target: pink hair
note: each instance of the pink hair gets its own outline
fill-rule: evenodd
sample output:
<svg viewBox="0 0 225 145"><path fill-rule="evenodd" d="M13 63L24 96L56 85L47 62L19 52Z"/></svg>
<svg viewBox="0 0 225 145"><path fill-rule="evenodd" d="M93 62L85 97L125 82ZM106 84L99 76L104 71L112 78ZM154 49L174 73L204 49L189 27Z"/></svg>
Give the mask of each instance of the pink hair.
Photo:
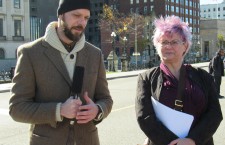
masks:
<svg viewBox="0 0 225 145"><path fill-rule="evenodd" d="M180 35L183 41L188 43L188 47L186 53L187 53L190 48L192 44L191 39L192 41L192 36L191 31L188 25L189 24L184 22L177 16L171 15L173 16L168 16L164 18L162 16L154 21L155 28L154 32L153 37L152 36L154 46L157 47L158 43L159 43L159 39L164 35L170 35L175 34L175 33Z"/></svg>

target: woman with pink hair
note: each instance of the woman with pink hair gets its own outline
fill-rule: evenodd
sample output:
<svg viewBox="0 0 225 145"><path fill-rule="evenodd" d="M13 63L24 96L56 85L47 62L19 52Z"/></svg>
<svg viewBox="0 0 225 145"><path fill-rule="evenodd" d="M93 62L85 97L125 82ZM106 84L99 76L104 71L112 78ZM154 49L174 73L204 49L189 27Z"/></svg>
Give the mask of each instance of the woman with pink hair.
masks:
<svg viewBox="0 0 225 145"><path fill-rule="evenodd" d="M191 40L192 38L191 31L187 23L183 22L178 16L169 16L164 18L162 16L154 21L155 28L153 38L153 43L160 57L161 61L160 66L152 68L149 70L139 75L137 89L137 94L135 102L135 107L137 120L141 129L146 135L148 138L148 145L214 145L212 136L216 131L223 118L219 102L217 98L218 92L216 91L212 76L205 71L199 68L195 68L190 65L183 64L184 58L192 44ZM190 129L184 136L180 136L165 124L158 116L159 116L156 112L158 111L153 102L155 100L176 112L177 111L182 114L184 113L193 116L193 120L190 124ZM175 119L173 114L169 114L171 118ZM186 127L185 122L182 126Z"/></svg>

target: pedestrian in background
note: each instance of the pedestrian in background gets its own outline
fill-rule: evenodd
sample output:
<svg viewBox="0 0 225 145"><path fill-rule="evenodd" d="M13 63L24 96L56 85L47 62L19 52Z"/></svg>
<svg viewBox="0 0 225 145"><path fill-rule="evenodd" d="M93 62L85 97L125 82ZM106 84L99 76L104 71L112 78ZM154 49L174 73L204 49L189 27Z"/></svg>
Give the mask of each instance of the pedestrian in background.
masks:
<svg viewBox="0 0 225 145"><path fill-rule="evenodd" d="M219 96L218 94L218 98L224 98L224 96L220 95L220 88L222 77L223 75L224 77L224 65L223 61L224 57L224 51L223 49L219 49L217 53L216 52L216 56L213 57L211 61L212 69L212 73L211 73L214 79L216 85L216 89L217 89Z"/></svg>
<svg viewBox="0 0 225 145"><path fill-rule="evenodd" d="M213 145L213 135L216 131L222 119L222 114L219 101L215 96L219 94L218 93L215 88L212 76L205 71L199 68L195 68L190 65L184 65L183 62L184 58L191 46L192 35L188 24L182 22L180 18L176 16L169 16L164 18L162 17L154 21L155 28L153 38L154 45L161 59L161 63L160 66L152 68L145 72L139 75L138 79L137 92L135 103L135 107L137 120L141 129L146 135L148 138L148 145ZM179 138L176 134L167 128L157 117L152 102L153 98L169 108L178 110L178 111L192 115L194 119L191 125L188 135L183 138ZM183 86L183 91L179 92L178 90L182 90L182 84ZM184 83L180 83L182 79ZM186 124L182 125L186 127ZM167 114L172 116L172 114Z"/></svg>
<svg viewBox="0 0 225 145"><path fill-rule="evenodd" d="M31 124L30 133L30 145L100 145L97 131L96 124L100 123L103 119L107 117L111 110L113 102L110 95L106 78L105 70L102 58L101 50L89 43L85 41L85 28L90 17L90 13L91 9L90 0L60 0L58 10L58 22L51 22L47 27L44 37L38 39L33 42L23 45L18 48L18 59L13 80L13 84L11 92L10 107L10 116L16 121ZM74 77L75 65L84 68L83 81L76 85L82 89L78 99L71 98L72 83Z"/></svg>

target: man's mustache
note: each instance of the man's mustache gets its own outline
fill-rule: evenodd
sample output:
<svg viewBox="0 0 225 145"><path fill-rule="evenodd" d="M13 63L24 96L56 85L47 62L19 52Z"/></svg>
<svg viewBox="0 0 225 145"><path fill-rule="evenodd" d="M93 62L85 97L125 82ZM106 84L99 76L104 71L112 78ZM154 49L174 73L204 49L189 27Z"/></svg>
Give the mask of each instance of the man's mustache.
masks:
<svg viewBox="0 0 225 145"><path fill-rule="evenodd" d="M75 26L70 29L83 30L84 30L83 26Z"/></svg>

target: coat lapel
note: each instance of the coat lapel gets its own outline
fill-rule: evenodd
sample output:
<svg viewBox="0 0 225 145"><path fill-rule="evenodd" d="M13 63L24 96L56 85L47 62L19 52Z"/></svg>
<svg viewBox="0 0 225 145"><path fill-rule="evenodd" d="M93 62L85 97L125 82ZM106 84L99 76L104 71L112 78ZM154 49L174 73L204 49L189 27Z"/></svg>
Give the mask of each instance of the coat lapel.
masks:
<svg viewBox="0 0 225 145"><path fill-rule="evenodd" d="M60 54L61 53L50 46L50 45L43 41L43 45L48 48L46 50L44 53L45 53L45 54L57 69L59 72L64 78L69 85L70 86L72 86L72 82L71 81L65 65Z"/></svg>
<svg viewBox="0 0 225 145"><path fill-rule="evenodd" d="M87 62L88 54L87 44L85 44L84 48L80 51L78 52L76 62L76 66L81 66L85 67Z"/></svg>
<svg viewBox="0 0 225 145"><path fill-rule="evenodd" d="M87 72L86 73L87 69L87 66L88 68L87 63L88 57L89 51L88 53L87 45L85 45L83 49L77 53L76 66L79 66L84 67L84 71L83 82L82 92L87 91L83 89L86 88L86 84L88 83L85 83L85 80ZM86 104L86 102L84 98L83 97L83 93L81 93L80 96L81 101L85 104Z"/></svg>

